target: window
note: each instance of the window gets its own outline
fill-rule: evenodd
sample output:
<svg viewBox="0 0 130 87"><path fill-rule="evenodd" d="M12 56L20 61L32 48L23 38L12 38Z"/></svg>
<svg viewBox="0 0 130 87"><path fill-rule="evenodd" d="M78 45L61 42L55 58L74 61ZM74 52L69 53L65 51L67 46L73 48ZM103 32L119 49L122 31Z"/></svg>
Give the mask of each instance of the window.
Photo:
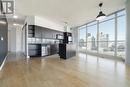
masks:
<svg viewBox="0 0 130 87"><path fill-rule="evenodd" d="M117 18L117 56L121 57L125 57L125 40L126 36L125 38L126 34L126 16L121 16Z"/></svg>
<svg viewBox="0 0 130 87"><path fill-rule="evenodd" d="M99 26L99 35L98 33L99 37L98 35L99 39L99 53L113 55L114 56L115 45L114 41L115 43L115 20L113 19L111 20L109 20L105 22L100 23Z"/></svg>
<svg viewBox="0 0 130 87"><path fill-rule="evenodd" d="M86 28L82 28L81 30L80 28L80 32L79 35L80 33L79 42L86 42Z"/></svg>
<svg viewBox="0 0 130 87"><path fill-rule="evenodd" d="M117 13L118 18L120 16L125 16L126 15L126 11L124 10Z"/></svg>
<svg viewBox="0 0 130 87"><path fill-rule="evenodd" d="M87 50L93 52L97 52L97 24L89 27L87 27Z"/></svg>
<svg viewBox="0 0 130 87"><path fill-rule="evenodd" d="M104 22L115 18L115 14L111 14L113 15L108 16L104 19L99 21L100 22Z"/></svg>
<svg viewBox="0 0 130 87"><path fill-rule="evenodd" d="M126 25L126 14L125 10L121 10L123 11L116 12L108 16L104 19L100 21L94 21L90 23L86 24L86 25L79 28L79 46L80 50L84 51L82 52L94 53L103 55L107 55L116 56L115 58L124 58L125 56L125 47Z"/></svg>
<svg viewBox="0 0 130 87"><path fill-rule="evenodd" d="M87 24L87 27L94 25L98 24L97 23L97 21L93 21L93 22Z"/></svg>
<svg viewBox="0 0 130 87"><path fill-rule="evenodd" d="M84 51L85 53L86 49L86 27L84 26L85 27L81 27L79 30L79 49L80 51Z"/></svg>

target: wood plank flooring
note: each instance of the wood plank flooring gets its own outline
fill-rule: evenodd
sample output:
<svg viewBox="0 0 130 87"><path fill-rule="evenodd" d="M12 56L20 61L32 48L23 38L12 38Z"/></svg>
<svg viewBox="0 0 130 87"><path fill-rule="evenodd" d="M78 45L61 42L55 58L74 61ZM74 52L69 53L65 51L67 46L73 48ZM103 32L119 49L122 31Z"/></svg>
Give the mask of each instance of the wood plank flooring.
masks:
<svg viewBox="0 0 130 87"><path fill-rule="evenodd" d="M52 56L44 58L36 58L28 59L24 58L24 56L17 54L10 54L7 59L7 61L2 71L0 71L0 87L130 87L130 67L125 65L123 62L122 62L111 60L100 58L80 53L77 57L75 57L65 60L60 59L57 55Z"/></svg>

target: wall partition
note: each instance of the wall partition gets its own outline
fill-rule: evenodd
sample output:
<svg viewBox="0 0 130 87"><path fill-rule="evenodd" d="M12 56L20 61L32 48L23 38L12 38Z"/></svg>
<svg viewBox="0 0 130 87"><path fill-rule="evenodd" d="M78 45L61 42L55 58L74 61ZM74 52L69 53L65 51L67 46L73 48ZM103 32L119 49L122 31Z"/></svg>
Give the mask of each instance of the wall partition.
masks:
<svg viewBox="0 0 130 87"><path fill-rule="evenodd" d="M113 56L115 58L125 58L125 44L126 38L125 40L126 36L126 14L125 10L121 10L121 11L116 12L108 16L104 19L100 21L94 21L86 24L78 28L80 29L78 29L79 35L79 52L85 52L93 54L98 54L102 55Z"/></svg>

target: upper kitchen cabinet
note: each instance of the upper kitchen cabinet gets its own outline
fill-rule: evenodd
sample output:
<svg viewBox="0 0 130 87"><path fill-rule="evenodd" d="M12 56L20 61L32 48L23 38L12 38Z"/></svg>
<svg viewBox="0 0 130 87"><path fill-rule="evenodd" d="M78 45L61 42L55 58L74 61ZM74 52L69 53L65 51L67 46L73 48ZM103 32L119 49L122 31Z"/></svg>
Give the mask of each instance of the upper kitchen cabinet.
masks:
<svg viewBox="0 0 130 87"><path fill-rule="evenodd" d="M35 26L33 25L29 25L28 28L28 37L34 37L35 30Z"/></svg>
<svg viewBox="0 0 130 87"><path fill-rule="evenodd" d="M28 37L32 37L41 38L42 36L42 32L41 27L33 25L29 25L28 28Z"/></svg>
<svg viewBox="0 0 130 87"><path fill-rule="evenodd" d="M51 39L56 39L56 32L53 30L45 28L43 28L42 31L42 38Z"/></svg>
<svg viewBox="0 0 130 87"><path fill-rule="evenodd" d="M58 39L57 36L58 35L63 35L63 32L58 31L50 29L47 28L34 25L29 25L28 28L28 36L31 37L38 38L51 39Z"/></svg>
<svg viewBox="0 0 130 87"><path fill-rule="evenodd" d="M45 29L44 33L45 31L44 35L45 33L45 38L48 39L52 39L52 31L49 30L51 29Z"/></svg>
<svg viewBox="0 0 130 87"><path fill-rule="evenodd" d="M38 26L35 26L35 32L34 36L37 38L42 38L42 28Z"/></svg>

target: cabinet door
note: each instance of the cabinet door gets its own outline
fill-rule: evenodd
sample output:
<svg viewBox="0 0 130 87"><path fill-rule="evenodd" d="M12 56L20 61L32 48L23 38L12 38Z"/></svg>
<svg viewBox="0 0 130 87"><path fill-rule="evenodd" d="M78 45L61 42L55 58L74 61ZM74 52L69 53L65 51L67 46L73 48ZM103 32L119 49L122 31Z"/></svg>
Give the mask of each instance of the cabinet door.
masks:
<svg viewBox="0 0 130 87"><path fill-rule="evenodd" d="M45 38L45 32L46 34L45 29L43 29L41 30L42 34L42 38Z"/></svg>
<svg viewBox="0 0 130 87"><path fill-rule="evenodd" d="M42 37L42 32L41 28L36 26L35 29L35 37L40 38Z"/></svg>
<svg viewBox="0 0 130 87"><path fill-rule="evenodd" d="M57 32L55 31L53 31L52 36L53 39L56 39L56 36Z"/></svg>
<svg viewBox="0 0 130 87"><path fill-rule="evenodd" d="M44 34L44 38L46 38L47 40L48 36L48 30L46 29L44 29L43 34Z"/></svg>
<svg viewBox="0 0 130 87"><path fill-rule="evenodd" d="M57 44L53 44L49 47L51 47L50 51L51 55L59 53L58 52L58 45Z"/></svg>
<svg viewBox="0 0 130 87"><path fill-rule="evenodd" d="M45 33L45 38L50 39L52 38L52 31L48 29L47 28L45 32L44 35Z"/></svg>

